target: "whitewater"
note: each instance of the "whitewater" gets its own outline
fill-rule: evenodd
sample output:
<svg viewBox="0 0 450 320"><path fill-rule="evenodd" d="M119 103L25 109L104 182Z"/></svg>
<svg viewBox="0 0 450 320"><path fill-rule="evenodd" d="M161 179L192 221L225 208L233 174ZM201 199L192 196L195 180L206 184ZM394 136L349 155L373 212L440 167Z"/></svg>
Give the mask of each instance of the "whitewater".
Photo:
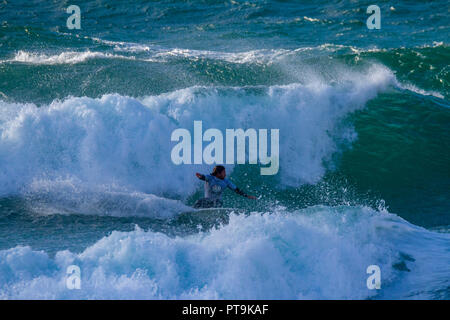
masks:
<svg viewBox="0 0 450 320"><path fill-rule="evenodd" d="M268 209L242 215L232 214L228 223L183 236L143 230L136 225L134 231L126 232L115 231L78 253L62 250L50 255L44 251L22 246L0 251L1 298L66 299L86 298L91 299L300 299L439 298L439 289L449 285L448 234L435 233L413 225L382 208L375 210L365 206L316 206L298 210L290 210L272 203ZM238 126L261 127L279 125L285 138L281 140L281 171L276 183L280 188L317 183L325 173L324 162L350 145L357 136L351 124L341 124L347 115L361 108L381 91L394 90L397 81L389 69L376 64L362 73L345 74L342 80L332 85L318 79L307 84L263 87L194 87L137 99L116 94L106 95L99 98L69 98L39 107L33 104L1 103L1 195L23 195L32 214L82 214L152 218L176 221L177 214L191 210L184 202L197 188L194 172L207 169L206 165L176 166L170 160L170 134L177 127L191 125L200 115L205 123L218 128ZM374 264L382 267L384 293L378 294L365 287L366 267ZM77 264L82 270L83 290L69 292L66 287L66 268Z"/></svg>
<svg viewBox="0 0 450 320"><path fill-rule="evenodd" d="M449 19L445 1L380 4L382 19L381 30L366 29L366 7L372 3L343 1L319 1L314 6L296 1L215 1L210 3L178 1L128 2L98 0L80 4L82 29L67 30L65 3L20 0L0 3L0 243L0 299L450 299L450 162ZM213 165L173 163L171 133L182 127L192 133L197 120L207 129L279 129L279 171L273 176L260 175L261 164L226 164L227 177L241 189L260 198L255 202L225 190L223 198L228 214L193 212L192 206L203 194L203 186L194 173L210 174ZM381 271L381 289L368 288L368 266L378 266ZM67 282L71 265L80 268L80 290L69 290Z"/></svg>

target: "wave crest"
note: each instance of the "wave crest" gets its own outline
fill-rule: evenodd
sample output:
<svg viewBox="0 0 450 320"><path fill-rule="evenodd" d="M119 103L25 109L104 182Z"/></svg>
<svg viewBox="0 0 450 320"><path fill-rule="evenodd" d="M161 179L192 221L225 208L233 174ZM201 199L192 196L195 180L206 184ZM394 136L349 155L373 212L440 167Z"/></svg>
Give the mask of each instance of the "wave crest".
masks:
<svg viewBox="0 0 450 320"><path fill-rule="evenodd" d="M101 58L105 59L109 58L134 59L134 57L131 57L107 53L86 51L84 52L67 51L59 54L54 55L50 55L41 53L33 53L25 51L19 50L16 54L13 59L2 61L5 62L16 62L32 64L39 65L46 65L69 64L74 64L83 62L89 59L97 58Z"/></svg>
<svg viewBox="0 0 450 320"><path fill-rule="evenodd" d="M349 113L364 107L365 103L396 80L391 71L381 66L374 66L365 73L342 73L339 82L329 83L312 76L307 84L294 84L281 86L236 88L232 87L193 87L155 96L137 99L116 94L106 95L98 99L85 98L71 98L38 108L32 104L15 104L0 102L0 177L3 182L0 188L0 194L34 191L38 185L47 193L51 181L71 180L78 181L78 188L98 191L99 186L118 186L115 191L150 193L159 196L178 198L185 198L194 192L197 187L195 171L209 172L209 165L174 165L170 158L172 146L170 139L172 131L180 127L192 130L194 120L202 120L204 128L216 128L224 131L228 128L280 129L280 165L279 182L281 186L298 186L302 184L318 182L325 173L332 155L357 137L350 123L342 122Z"/></svg>

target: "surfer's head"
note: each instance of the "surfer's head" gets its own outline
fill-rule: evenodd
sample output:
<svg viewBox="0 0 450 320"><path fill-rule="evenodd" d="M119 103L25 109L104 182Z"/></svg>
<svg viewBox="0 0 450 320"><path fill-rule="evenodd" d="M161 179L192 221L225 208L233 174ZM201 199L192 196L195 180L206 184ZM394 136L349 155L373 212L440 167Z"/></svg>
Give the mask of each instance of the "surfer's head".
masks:
<svg viewBox="0 0 450 320"><path fill-rule="evenodd" d="M215 166L211 174L211 175L216 177L220 179L224 179L226 176L226 171L224 166L220 165L216 166Z"/></svg>

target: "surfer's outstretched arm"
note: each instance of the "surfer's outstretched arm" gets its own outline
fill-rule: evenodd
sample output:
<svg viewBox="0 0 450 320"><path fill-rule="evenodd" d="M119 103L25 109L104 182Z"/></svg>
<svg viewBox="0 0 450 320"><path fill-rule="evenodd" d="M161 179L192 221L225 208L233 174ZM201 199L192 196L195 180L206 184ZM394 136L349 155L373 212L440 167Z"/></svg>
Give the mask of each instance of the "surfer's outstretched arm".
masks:
<svg viewBox="0 0 450 320"><path fill-rule="evenodd" d="M198 173L196 173L197 178L199 178L201 180L205 181L206 180L205 175Z"/></svg>
<svg viewBox="0 0 450 320"><path fill-rule="evenodd" d="M247 198L252 199L258 199L255 196L249 195L243 192L243 191L236 187L234 190L236 193Z"/></svg>

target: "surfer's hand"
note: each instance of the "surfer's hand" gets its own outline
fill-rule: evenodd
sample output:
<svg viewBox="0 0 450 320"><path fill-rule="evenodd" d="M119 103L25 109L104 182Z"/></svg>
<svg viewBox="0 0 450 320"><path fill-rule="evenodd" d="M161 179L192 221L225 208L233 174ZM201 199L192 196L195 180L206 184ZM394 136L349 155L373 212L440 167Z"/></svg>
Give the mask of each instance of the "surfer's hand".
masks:
<svg viewBox="0 0 450 320"><path fill-rule="evenodd" d="M248 194L247 198L256 200L257 198L255 196L249 195Z"/></svg>
<svg viewBox="0 0 450 320"><path fill-rule="evenodd" d="M204 175L199 173L196 173L196 176L201 180L205 181L205 179L206 179Z"/></svg>

